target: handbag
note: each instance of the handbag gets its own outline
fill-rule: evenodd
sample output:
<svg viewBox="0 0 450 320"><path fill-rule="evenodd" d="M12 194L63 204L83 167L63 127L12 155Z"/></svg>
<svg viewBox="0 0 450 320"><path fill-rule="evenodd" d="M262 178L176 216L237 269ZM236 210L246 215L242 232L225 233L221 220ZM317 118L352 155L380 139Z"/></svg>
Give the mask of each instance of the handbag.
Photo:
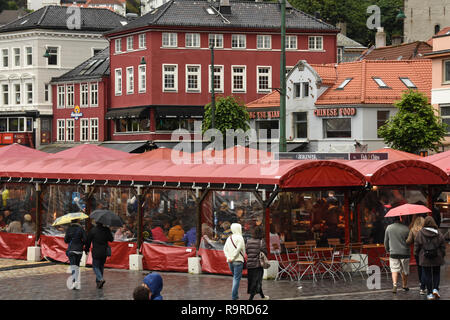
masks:
<svg viewBox="0 0 450 320"><path fill-rule="evenodd" d="M243 265L243 269L247 269L247 262L243 254L242 255L242 251L239 252L242 257L243 257L244 261ZM234 243L234 242L232 238L232 236L230 236L230 238L231 242L236 249L237 249L237 247Z"/></svg>
<svg viewBox="0 0 450 320"><path fill-rule="evenodd" d="M270 264L268 259L264 252L260 251L259 256L260 266L266 269L270 268ZM261 241L261 247L262 245L262 239Z"/></svg>
<svg viewBox="0 0 450 320"><path fill-rule="evenodd" d="M112 252L111 251L111 247L108 245L107 244L106 251L106 256L109 257L111 256Z"/></svg>

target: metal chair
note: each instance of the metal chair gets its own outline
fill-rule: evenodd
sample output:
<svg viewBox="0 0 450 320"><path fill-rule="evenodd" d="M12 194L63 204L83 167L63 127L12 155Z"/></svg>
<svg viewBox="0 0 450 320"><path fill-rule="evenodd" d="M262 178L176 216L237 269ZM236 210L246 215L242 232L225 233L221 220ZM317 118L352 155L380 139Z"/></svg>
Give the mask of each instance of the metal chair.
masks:
<svg viewBox="0 0 450 320"><path fill-rule="evenodd" d="M352 281L351 273L359 271L359 268L354 271L353 270L354 266L356 265L360 266L360 260L353 259L352 256L352 244L348 244L344 246L343 251L343 256L341 260L342 266L342 271L347 273L349 277L350 281ZM347 271L344 270L347 268Z"/></svg>
<svg viewBox="0 0 450 320"><path fill-rule="evenodd" d="M315 268L316 262L314 258L312 250L313 248L311 246L307 245L302 245L297 247L298 258L297 265L299 268L298 275L298 282L300 282L304 275L309 271L311 272L312 276L314 282L317 281L315 274L316 272Z"/></svg>
<svg viewBox="0 0 450 320"><path fill-rule="evenodd" d="M342 265L343 267L342 261L344 254L344 245L340 244L338 245L337 245L332 249L330 259L326 260L324 260L321 262L325 269L325 271L322 275L322 279L327 273L331 275L333 279L334 283L335 282L337 277L339 280L339 275L341 275L344 281L346 281L345 277L342 271Z"/></svg>
<svg viewBox="0 0 450 320"><path fill-rule="evenodd" d="M359 242L355 242L357 243L350 243L349 245L350 255L355 254L353 255L357 255L359 259L353 259L357 261L358 262L352 263L352 268L354 268L353 274L354 273L359 272L359 273L363 279L365 279L363 270L367 267L367 258L364 258L362 251L363 249L363 243Z"/></svg>
<svg viewBox="0 0 450 320"><path fill-rule="evenodd" d="M297 256L297 252L293 249L297 246L296 242L285 242L284 244L286 255L285 253L286 258L282 257L281 251L275 252L274 254L279 265L279 269L275 280L279 280L285 273L289 277L292 282L293 278L295 281L298 277L295 268L296 268ZM294 253L296 258L294 260L289 256Z"/></svg>

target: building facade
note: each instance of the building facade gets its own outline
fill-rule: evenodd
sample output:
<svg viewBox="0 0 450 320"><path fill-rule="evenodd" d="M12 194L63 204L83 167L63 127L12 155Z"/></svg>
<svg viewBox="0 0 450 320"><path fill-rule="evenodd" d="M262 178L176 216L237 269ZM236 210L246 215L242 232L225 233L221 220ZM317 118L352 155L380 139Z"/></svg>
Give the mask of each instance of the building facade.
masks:
<svg viewBox="0 0 450 320"><path fill-rule="evenodd" d="M121 29L106 34L110 42L111 72L111 102L107 117L111 119L110 134L113 141L136 140L168 141L173 130L180 128L192 131L194 121L202 118L204 106L211 101L211 53L210 45L214 44L214 87L216 95L233 96L245 103L263 96L279 86L280 78L280 7L278 3L256 2L221 2L172 0L143 16L131 22ZM286 64L290 68L303 59L313 63L335 63L337 54L336 35L339 30L334 27L294 9L290 8L287 15ZM123 125L127 113L138 125Z"/></svg>
<svg viewBox="0 0 450 320"><path fill-rule="evenodd" d="M80 29L69 29L67 25L67 7L49 6L36 11L0 28L0 53L1 57L0 70L0 87L1 91L0 108L0 134L7 138L1 140L3 144L17 142L38 148L43 144L50 143L52 134L52 92L50 83L51 79L69 71L102 49L108 46L108 42L102 37L102 32L121 25L126 22L125 18L108 10L100 9L90 9L81 8L81 19L85 22Z"/></svg>

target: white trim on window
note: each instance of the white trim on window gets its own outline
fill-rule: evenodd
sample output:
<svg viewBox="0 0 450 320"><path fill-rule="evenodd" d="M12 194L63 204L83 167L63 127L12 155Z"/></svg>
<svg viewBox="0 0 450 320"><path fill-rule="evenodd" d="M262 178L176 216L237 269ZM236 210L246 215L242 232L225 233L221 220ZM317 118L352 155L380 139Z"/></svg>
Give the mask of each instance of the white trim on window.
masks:
<svg viewBox="0 0 450 320"><path fill-rule="evenodd" d="M219 85L219 87L215 86L215 92L223 93L224 91L224 65L216 65L215 63L214 68L214 72L215 82L217 81ZM211 65L208 65L208 87L210 93L211 91Z"/></svg>
<svg viewBox="0 0 450 320"><path fill-rule="evenodd" d="M287 34L285 43L286 47L286 50L297 50L298 46L298 39L297 35L288 35Z"/></svg>
<svg viewBox="0 0 450 320"><path fill-rule="evenodd" d="M201 65L186 65L186 82L185 80L186 86L186 92L194 92L198 93L201 92Z"/></svg>
<svg viewBox="0 0 450 320"><path fill-rule="evenodd" d="M65 141L69 141L71 142L75 141L75 120L73 119L66 119L66 130Z"/></svg>
<svg viewBox="0 0 450 320"><path fill-rule="evenodd" d="M223 34L209 34L208 37L208 44L211 45L212 43L214 44L214 48L219 48L219 49L223 48Z"/></svg>
<svg viewBox="0 0 450 320"><path fill-rule="evenodd" d="M115 91L115 96L119 96L122 95L122 68L119 68L115 69L114 87Z"/></svg>
<svg viewBox="0 0 450 320"><path fill-rule="evenodd" d="M198 33L186 33L185 36L185 47L188 48L200 48L200 34Z"/></svg>
<svg viewBox="0 0 450 320"><path fill-rule="evenodd" d="M146 92L146 78L147 80L146 73L146 65L139 65L138 68L138 89L139 93L143 93Z"/></svg>
<svg viewBox="0 0 450 320"><path fill-rule="evenodd" d="M126 39L126 45L127 51L132 51L134 46L134 41L133 36L128 36Z"/></svg>
<svg viewBox="0 0 450 320"><path fill-rule="evenodd" d="M57 141L65 141L65 119L57 119Z"/></svg>
<svg viewBox="0 0 450 320"><path fill-rule="evenodd" d="M89 105L89 84L87 83L80 83L80 107L88 107Z"/></svg>
<svg viewBox="0 0 450 320"><path fill-rule="evenodd" d="M98 141L99 139L99 119L97 118L90 118L90 135L89 137L90 141Z"/></svg>
<svg viewBox="0 0 450 320"><path fill-rule="evenodd" d="M309 36L308 39L308 50L313 51L319 51L323 50L323 36Z"/></svg>
<svg viewBox="0 0 450 320"><path fill-rule="evenodd" d="M271 66L257 66L257 75L256 73L257 81L257 92L260 93L270 93L272 89L272 70Z"/></svg>
<svg viewBox="0 0 450 320"><path fill-rule="evenodd" d="M162 84L163 92L177 92L178 90L178 65L176 64L163 64L162 67Z"/></svg>
<svg viewBox="0 0 450 320"><path fill-rule="evenodd" d="M163 32L162 35L162 47L167 48L172 48L177 47L177 33Z"/></svg>
<svg viewBox="0 0 450 320"><path fill-rule="evenodd" d="M115 53L121 53L122 51L122 39L120 38L116 39L115 40Z"/></svg>
<svg viewBox="0 0 450 320"><path fill-rule="evenodd" d="M57 88L57 108L65 108L65 86L63 85L58 85Z"/></svg>
<svg viewBox="0 0 450 320"><path fill-rule="evenodd" d="M73 108L74 106L74 96L75 98L74 89L74 85L72 84L67 84L66 87L66 108Z"/></svg>
<svg viewBox="0 0 450 320"><path fill-rule="evenodd" d="M246 35L244 34L232 34L231 44L231 48L234 49L245 49L246 47Z"/></svg>
<svg viewBox="0 0 450 320"><path fill-rule="evenodd" d="M142 33L138 35L138 44L140 49L145 48L146 48L146 33Z"/></svg>
<svg viewBox="0 0 450 320"><path fill-rule="evenodd" d="M98 82L93 82L91 83L90 84L90 106L93 107L97 107L98 105L98 97L99 99L98 91L99 87Z"/></svg>
<svg viewBox="0 0 450 320"><path fill-rule="evenodd" d="M235 93L245 93L246 91L246 66L238 65L232 65L231 68L231 84L232 92Z"/></svg>
<svg viewBox="0 0 450 320"><path fill-rule="evenodd" d="M270 50L272 47L271 39L271 35L257 35L257 49L262 50Z"/></svg>
<svg viewBox="0 0 450 320"><path fill-rule="evenodd" d="M134 92L134 67L131 66L126 68L126 90L127 94L133 94Z"/></svg>
<svg viewBox="0 0 450 320"><path fill-rule="evenodd" d="M90 131L89 124L90 122L88 118L81 118L80 121L80 141L82 142L89 141L89 135Z"/></svg>

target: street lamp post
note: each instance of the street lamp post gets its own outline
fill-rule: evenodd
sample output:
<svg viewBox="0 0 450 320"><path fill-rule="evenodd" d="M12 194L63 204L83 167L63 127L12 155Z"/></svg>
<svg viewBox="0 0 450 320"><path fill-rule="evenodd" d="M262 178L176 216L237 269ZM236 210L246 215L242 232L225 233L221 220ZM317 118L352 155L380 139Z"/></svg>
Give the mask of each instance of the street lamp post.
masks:
<svg viewBox="0 0 450 320"><path fill-rule="evenodd" d="M281 48L280 71L280 123L279 146L279 152L286 152L286 78L286 66L285 43L286 29L285 22L286 0L281 0Z"/></svg>
<svg viewBox="0 0 450 320"><path fill-rule="evenodd" d="M213 41L210 45L211 53L211 128L214 129L215 127L215 97L214 78L214 43Z"/></svg>

